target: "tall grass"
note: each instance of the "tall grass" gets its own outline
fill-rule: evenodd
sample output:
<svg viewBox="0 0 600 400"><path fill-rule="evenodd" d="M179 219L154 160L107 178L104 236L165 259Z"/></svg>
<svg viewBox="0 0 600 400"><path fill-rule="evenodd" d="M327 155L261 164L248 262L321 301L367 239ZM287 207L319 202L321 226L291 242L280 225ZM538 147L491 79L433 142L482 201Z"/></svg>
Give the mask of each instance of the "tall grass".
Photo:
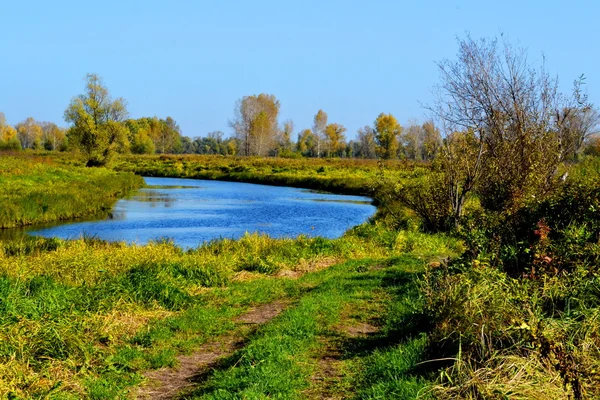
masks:
<svg viewBox="0 0 600 400"><path fill-rule="evenodd" d="M542 200L535 200L510 215L500 217L493 215L473 216L473 223L465 234L468 253L448 265L437 265L426 274L421 286L427 302L427 313L434 325L430 338L431 351L439 357L453 358L456 362L442 373L439 384L431 392L441 399L515 398L590 399L600 398L600 270L598 262L600 258L600 159L588 159L572 167L566 183Z"/></svg>
<svg viewBox="0 0 600 400"><path fill-rule="evenodd" d="M248 235L238 240L219 240L187 252L167 242L153 243L142 246L113 243L87 238L71 241L41 238L24 238L19 241L0 242L0 396L76 398L87 397L95 398L118 397L140 379L140 371L174 364L174 355L232 327L231 319L249 306L284 296L297 295L304 289L293 280L276 278L319 270L333 262L366 257L381 258L400 253L397 249L398 233L375 224L357 227L340 239L330 240L320 238L276 239L258 235ZM459 245L444 237L450 248L459 249ZM418 255L424 259L430 255L426 252Z"/></svg>
<svg viewBox="0 0 600 400"><path fill-rule="evenodd" d="M18 156L0 155L0 229L72 219L109 211L116 200L131 190L143 185L142 179L130 173L118 173L105 169L92 169L75 166L52 157L22 155Z"/></svg>

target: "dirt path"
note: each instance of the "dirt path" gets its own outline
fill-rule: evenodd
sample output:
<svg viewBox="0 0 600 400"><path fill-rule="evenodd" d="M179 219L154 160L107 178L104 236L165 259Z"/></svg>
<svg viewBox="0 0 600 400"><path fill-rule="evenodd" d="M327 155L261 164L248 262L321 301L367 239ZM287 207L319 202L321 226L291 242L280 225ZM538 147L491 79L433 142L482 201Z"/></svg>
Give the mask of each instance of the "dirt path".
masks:
<svg viewBox="0 0 600 400"><path fill-rule="evenodd" d="M366 337L377 332L378 328L376 326L366 323L357 323L349 326L340 326L335 329L340 336L334 340L326 340L323 344L325 350L320 356L317 363L317 368L311 378L311 388L305 392L308 398L326 400L339 400L345 398L343 392L339 386L343 377L345 372L342 370L344 350L344 341Z"/></svg>
<svg viewBox="0 0 600 400"><path fill-rule="evenodd" d="M149 380L146 384L142 385L133 397L137 399L171 399L183 390L198 383L194 378L208 371L217 364L220 359L231 355L237 350L243 347L244 341L236 330L232 334L220 337L214 341L203 345L191 355L177 357L179 367L173 368L163 368L145 373L145 377ZM239 324L258 325L264 324L279 315L289 303L282 301L276 301L271 303L256 307L236 319Z"/></svg>

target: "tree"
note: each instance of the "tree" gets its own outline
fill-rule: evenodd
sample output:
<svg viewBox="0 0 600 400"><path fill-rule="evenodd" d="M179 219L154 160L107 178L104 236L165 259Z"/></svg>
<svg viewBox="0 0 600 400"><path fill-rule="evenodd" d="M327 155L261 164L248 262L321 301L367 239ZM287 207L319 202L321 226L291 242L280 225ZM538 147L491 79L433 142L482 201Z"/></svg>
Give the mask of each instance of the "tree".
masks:
<svg viewBox="0 0 600 400"><path fill-rule="evenodd" d="M560 131L560 139L564 141L565 157L571 159L576 160L586 140L598 132L599 115L596 109L591 107L577 108L564 108L561 113L556 116ZM577 80L575 85L581 85L583 81ZM576 87L575 93L580 95L580 89Z"/></svg>
<svg viewBox="0 0 600 400"><path fill-rule="evenodd" d="M317 113L314 117L313 124L313 128L312 132L316 147L316 156L319 157L321 156L322 147L322 143L325 138L325 130L327 125L328 117L326 113L323 110L319 109Z"/></svg>
<svg viewBox="0 0 600 400"><path fill-rule="evenodd" d="M421 160L421 150L423 146L424 138L424 132L422 126L415 121L410 121L406 129L403 129L400 137L401 141L401 146L400 153L407 158L411 160Z"/></svg>
<svg viewBox="0 0 600 400"><path fill-rule="evenodd" d="M312 157L316 156L317 152L316 147L316 141L315 136L310 129L304 129L298 134L297 145L297 151L301 153L304 157Z"/></svg>
<svg viewBox="0 0 600 400"><path fill-rule="evenodd" d="M19 123L15 126L19 140L21 141L22 148L27 149L42 149L42 141L43 133L42 128L39 123L32 118L33 117L28 117L27 119Z"/></svg>
<svg viewBox="0 0 600 400"><path fill-rule="evenodd" d="M224 133L220 131L214 131L208 133L206 137L195 137L194 142L195 152L199 154L227 154L227 144L223 140Z"/></svg>
<svg viewBox="0 0 600 400"><path fill-rule="evenodd" d="M341 151L345 149L345 138L344 134L346 130L344 126L336 123L332 123L327 125L325 129L324 135L327 152L327 156L331 158L334 154L340 156Z"/></svg>
<svg viewBox="0 0 600 400"><path fill-rule="evenodd" d="M42 132L42 144L45 149L53 151L63 148L64 149L66 134L65 129L58 127L55 123L49 122L43 122L40 124Z"/></svg>
<svg viewBox="0 0 600 400"><path fill-rule="evenodd" d="M181 129L174 119L169 116L164 120L158 120L156 130L155 141L155 145L159 152L163 154L170 153L178 153L181 149Z"/></svg>
<svg viewBox="0 0 600 400"><path fill-rule="evenodd" d="M276 141L278 130L278 116L280 105L279 101L273 95L263 94L246 96L236 102L234 110L234 118L229 121L229 125L233 128L237 138L242 143L241 151L243 155L259 155L266 156L276 145Z"/></svg>
<svg viewBox="0 0 600 400"><path fill-rule="evenodd" d="M139 129L133 136L131 143L131 152L135 154L155 154L155 145L153 141L145 129Z"/></svg>
<svg viewBox="0 0 600 400"><path fill-rule="evenodd" d="M422 142L421 155L421 159L428 161L434 160L437 156L442 146L442 139L440 131L435 125L433 121L427 121L422 125L422 129L424 136Z"/></svg>
<svg viewBox="0 0 600 400"><path fill-rule="evenodd" d="M233 138L230 138L226 143L226 154L234 156L238 154L239 144L237 140Z"/></svg>
<svg viewBox="0 0 600 400"><path fill-rule="evenodd" d="M359 157L371 159L372 158L377 158L376 149L375 134L373 130L370 126L366 126L359 129L358 132L357 154Z"/></svg>
<svg viewBox="0 0 600 400"><path fill-rule="evenodd" d="M279 149L278 150L279 154L283 153L288 153L292 151L292 140L291 140L293 133L294 129L294 125L293 120L289 119L284 122L283 127L280 133L279 141L278 145Z"/></svg>
<svg viewBox="0 0 600 400"><path fill-rule="evenodd" d="M600 135L596 134L593 135L587 138L585 145L585 154L588 155L596 156L600 156Z"/></svg>
<svg viewBox="0 0 600 400"><path fill-rule="evenodd" d="M127 129L123 123L127 117L126 101L122 98L112 99L101 78L95 74L86 74L85 93L75 97L71 101L64 114L65 121L72 124L68 134L70 143L78 147L85 155L87 159L87 166L102 166L109 162L115 151L127 141Z"/></svg>
<svg viewBox="0 0 600 400"><path fill-rule="evenodd" d="M375 121L374 126L375 141L377 145L376 150L378 156L384 159L388 159L395 158L398 150L398 138L402 131L402 129L400 125L392 114L387 114L381 113Z"/></svg>
<svg viewBox="0 0 600 400"><path fill-rule="evenodd" d="M4 114L0 111L0 150L21 150L21 143L18 138L16 129L10 125L6 124L6 120Z"/></svg>
<svg viewBox="0 0 600 400"><path fill-rule="evenodd" d="M525 51L504 42L502 48L496 39L476 41L469 37L459 41L458 60L444 60L438 65L442 81L437 88L437 101L430 108L441 124L446 134L441 170L446 171L447 194L451 197L455 221L460 217L468 193L476 189L483 206L489 210L511 210L521 206L527 199L543 197L557 180L556 173L559 164L580 145L581 130L569 122L569 116L585 114L591 107L581 90L581 80L577 81L572 97L559 94L557 79L550 77L543 67L535 68L528 63Z"/></svg>

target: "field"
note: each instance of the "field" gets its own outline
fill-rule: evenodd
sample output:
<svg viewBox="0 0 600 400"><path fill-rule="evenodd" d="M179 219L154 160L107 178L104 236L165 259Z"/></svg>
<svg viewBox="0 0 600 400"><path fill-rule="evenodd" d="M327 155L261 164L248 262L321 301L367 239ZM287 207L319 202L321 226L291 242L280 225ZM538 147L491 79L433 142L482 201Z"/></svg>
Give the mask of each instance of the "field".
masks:
<svg viewBox="0 0 600 400"><path fill-rule="evenodd" d="M332 160L243 159L212 156L142 156L117 159L116 169L144 175L237 180L370 195L378 199L380 212L374 219L333 240L317 238L277 239L251 234L237 241L219 240L185 252L165 240L143 246L103 242L89 237L73 241L36 238L0 242L0 396L10 398L184 398L188 399L281 398L402 398L476 399L483 398L596 398L600 376L600 293L598 217L600 164L593 158L570 168L571 182L548 199L513 215L511 221L483 220L475 198L462 231L432 234L421 233L418 213L394 199L386 182L407 185L429 175L429 165L394 163L383 168L374 161ZM70 157L24 157L30 169L51 175L70 172L93 185L112 187L106 201L124 193L114 177L124 177L137 186L132 175L101 169L81 169ZM16 185L34 178L18 174L20 158L2 158L6 171L2 183ZM507 244L497 239L509 234L521 240ZM72 184L71 190L93 190ZM531 237L531 226L539 232Z"/></svg>

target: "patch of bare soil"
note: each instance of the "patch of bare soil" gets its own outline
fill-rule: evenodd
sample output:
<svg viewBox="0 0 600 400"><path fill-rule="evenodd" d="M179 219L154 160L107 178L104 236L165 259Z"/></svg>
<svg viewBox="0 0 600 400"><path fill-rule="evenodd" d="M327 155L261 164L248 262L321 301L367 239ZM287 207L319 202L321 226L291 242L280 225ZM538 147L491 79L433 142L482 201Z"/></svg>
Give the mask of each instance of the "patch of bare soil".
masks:
<svg viewBox="0 0 600 400"><path fill-rule="evenodd" d="M342 328L346 336L352 338L364 337L377 332L379 328L375 326L368 323L359 323L354 325L348 326Z"/></svg>
<svg viewBox="0 0 600 400"><path fill-rule="evenodd" d="M231 355L243 346L244 341L240 336L238 331L229 335L223 336L212 342L203 345L191 355L177 357L178 363L177 368L163 368L147 372L145 376L148 380L146 384L142 385L133 397L139 399L171 399L185 389L197 383L196 377L209 371L223 358ZM281 313L288 304L283 301L277 301L256 307L237 318L236 322L242 324L261 325L271 320Z"/></svg>
<svg viewBox="0 0 600 400"><path fill-rule="evenodd" d="M342 351L337 347L333 346L328 348L319 358L316 369L311 378L311 386L309 390L305 392L306 398L315 399L340 400L344 397L336 392L336 387L344 375L341 370L342 362Z"/></svg>

